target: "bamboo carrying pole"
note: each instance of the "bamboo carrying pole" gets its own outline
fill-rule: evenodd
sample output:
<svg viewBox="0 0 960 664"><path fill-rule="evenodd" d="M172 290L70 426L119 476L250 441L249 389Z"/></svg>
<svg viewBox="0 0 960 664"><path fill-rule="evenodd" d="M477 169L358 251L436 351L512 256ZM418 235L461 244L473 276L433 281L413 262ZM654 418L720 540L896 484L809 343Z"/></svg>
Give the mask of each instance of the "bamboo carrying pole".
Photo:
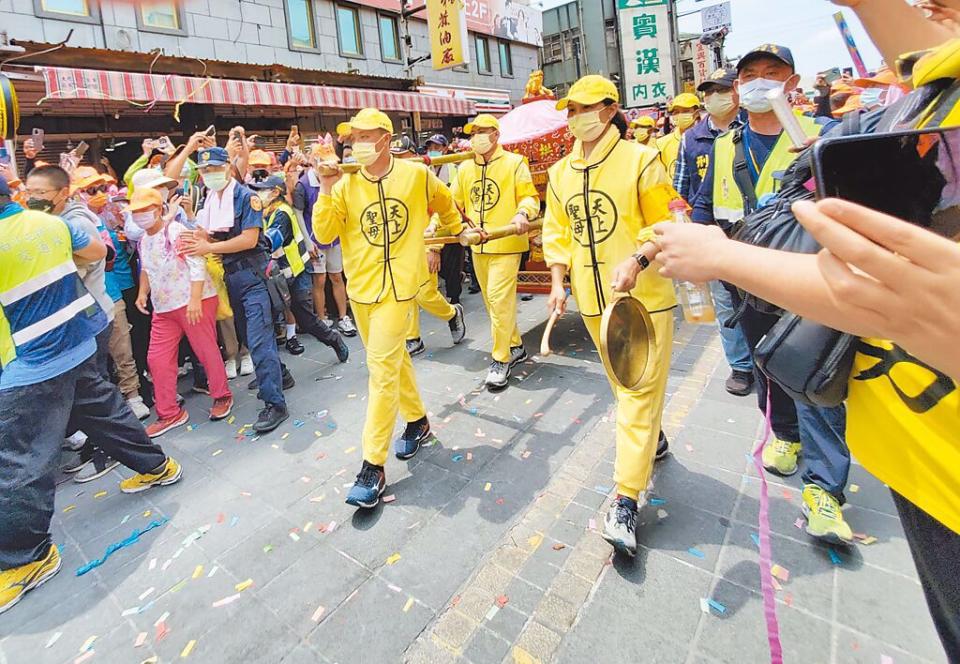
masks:
<svg viewBox="0 0 960 664"><path fill-rule="evenodd" d="M474 151L467 151L443 155L434 159L424 155L411 158L409 161L421 162L428 166L438 166L466 161L474 157ZM358 163L340 164L341 169L345 173L355 173L359 171L361 167Z"/></svg>

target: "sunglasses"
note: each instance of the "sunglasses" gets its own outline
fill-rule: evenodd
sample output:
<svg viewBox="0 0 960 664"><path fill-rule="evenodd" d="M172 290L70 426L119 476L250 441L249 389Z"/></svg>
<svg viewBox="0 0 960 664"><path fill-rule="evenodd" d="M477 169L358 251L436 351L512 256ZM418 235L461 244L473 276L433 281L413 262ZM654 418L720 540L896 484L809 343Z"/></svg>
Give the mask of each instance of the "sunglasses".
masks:
<svg viewBox="0 0 960 664"><path fill-rule="evenodd" d="M85 193L92 196L98 193L107 193L110 188L106 185L98 185L100 186L90 187L84 190L84 194Z"/></svg>

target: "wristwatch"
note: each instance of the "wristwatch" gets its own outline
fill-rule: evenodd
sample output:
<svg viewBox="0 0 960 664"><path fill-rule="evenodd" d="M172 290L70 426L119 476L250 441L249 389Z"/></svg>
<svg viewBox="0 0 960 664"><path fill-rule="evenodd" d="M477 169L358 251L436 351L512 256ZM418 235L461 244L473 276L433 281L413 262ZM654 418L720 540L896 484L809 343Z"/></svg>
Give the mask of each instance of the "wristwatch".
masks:
<svg viewBox="0 0 960 664"><path fill-rule="evenodd" d="M523 210L519 210L516 214L524 216L527 221L531 220L530 219L529 216L527 212Z"/></svg>
<svg viewBox="0 0 960 664"><path fill-rule="evenodd" d="M636 261L639 266L641 271L645 270L650 264L649 259L643 254L638 252L632 255L633 259Z"/></svg>

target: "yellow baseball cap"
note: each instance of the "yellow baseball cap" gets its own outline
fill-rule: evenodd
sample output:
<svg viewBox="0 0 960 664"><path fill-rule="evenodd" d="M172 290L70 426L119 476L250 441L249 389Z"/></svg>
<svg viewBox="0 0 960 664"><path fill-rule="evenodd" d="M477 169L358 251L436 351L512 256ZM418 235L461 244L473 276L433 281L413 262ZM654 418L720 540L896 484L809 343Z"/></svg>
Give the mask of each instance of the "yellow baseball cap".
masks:
<svg viewBox="0 0 960 664"><path fill-rule="evenodd" d="M150 208L162 206L163 200L160 193L155 189L142 187L136 189L130 198L129 204L126 209L128 212L139 212Z"/></svg>
<svg viewBox="0 0 960 664"><path fill-rule="evenodd" d="M668 106L668 110L671 111L677 108L687 108L691 109L700 107L701 103L699 99L694 93L684 92L673 97Z"/></svg>
<svg viewBox="0 0 960 664"><path fill-rule="evenodd" d="M576 81L567 94L556 103L556 109L561 111L566 109L570 101L585 105L592 105L607 99L611 99L615 102L619 102L619 93L614 83L601 75L587 75Z"/></svg>
<svg viewBox="0 0 960 664"><path fill-rule="evenodd" d="M260 166L267 167L271 166L272 161L270 154L263 150L254 150L249 153L248 165L254 167Z"/></svg>
<svg viewBox="0 0 960 664"><path fill-rule="evenodd" d="M656 126L656 121L650 116L646 115L642 115L630 122L630 126L635 128L638 127L647 127L652 128Z"/></svg>
<svg viewBox="0 0 960 664"><path fill-rule="evenodd" d="M395 133L391 119L384 113L375 108L365 108L360 111L347 122L344 122L337 125L337 131L338 135L344 137L348 135L353 131L366 131L376 129L382 129L391 134Z"/></svg>
<svg viewBox="0 0 960 664"><path fill-rule="evenodd" d="M499 122L495 117L489 114L480 114L470 122L464 126L464 132L468 135L472 134L475 128L488 128L499 129Z"/></svg>

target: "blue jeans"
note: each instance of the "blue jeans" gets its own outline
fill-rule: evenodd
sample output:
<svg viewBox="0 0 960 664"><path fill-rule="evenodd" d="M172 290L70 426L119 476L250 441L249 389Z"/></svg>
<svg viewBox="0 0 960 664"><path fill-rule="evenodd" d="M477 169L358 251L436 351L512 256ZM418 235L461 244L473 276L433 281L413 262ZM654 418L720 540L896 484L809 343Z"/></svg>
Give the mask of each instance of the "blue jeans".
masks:
<svg viewBox="0 0 960 664"><path fill-rule="evenodd" d="M61 445L66 434L81 429L96 437L96 446L110 457L139 473L154 472L166 462L166 456L160 447L151 441L141 424L129 409L117 387L104 379L95 354L70 371L36 384L0 390L0 486L0 571L31 563L46 555L51 541L49 527L53 512Z"/></svg>
<svg viewBox="0 0 960 664"><path fill-rule="evenodd" d="M843 405L831 408L825 408L812 406L796 401L795 405L802 448L801 464L802 468L802 479L805 484L815 484L834 496L842 505L845 501L843 490L847 483L851 459L845 439L846 411Z"/></svg>
<svg viewBox="0 0 960 664"><path fill-rule="evenodd" d="M298 326L302 331L313 336L319 341L330 347L335 348L339 345L340 338L339 333L327 326L317 315L314 309L312 293L312 275L304 270L298 276L287 280L291 296L290 308Z"/></svg>
<svg viewBox="0 0 960 664"><path fill-rule="evenodd" d="M258 387L258 398L269 405L285 407L285 401L282 391L281 364L274 334L272 307L263 271L249 268L244 268L225 275L225 281L234 315L240 342L245 343L250 352L254 364Z"/></svg>
<svg viewBox="0 0 960 664"><path fill-rule="evenodd" d="M753 373L753 363L748 343L738 323L734 328L726 327L726 323L734 315L735 309L731 294L720 281L710 281L710 288L713 298L717 319L719 325L722 345L726 358L731 370L740 372Z"/></svg>

